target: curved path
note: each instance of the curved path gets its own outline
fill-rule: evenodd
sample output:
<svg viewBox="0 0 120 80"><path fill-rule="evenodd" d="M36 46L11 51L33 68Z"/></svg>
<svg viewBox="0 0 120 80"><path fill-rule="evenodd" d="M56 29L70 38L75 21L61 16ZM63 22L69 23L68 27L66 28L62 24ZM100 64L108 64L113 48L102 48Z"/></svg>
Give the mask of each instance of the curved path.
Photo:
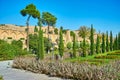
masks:
<svg viewBox="0 0 120 80"><path fill-rule="evenodd" d="M11 66L13 62L14 61L11 60L7 61L0 61L0 75L2 75L4 79L5 80L62 80L64 79L54 77L50 77L44 74L38 74L23 70L22 70L11 68Z"/></svg>

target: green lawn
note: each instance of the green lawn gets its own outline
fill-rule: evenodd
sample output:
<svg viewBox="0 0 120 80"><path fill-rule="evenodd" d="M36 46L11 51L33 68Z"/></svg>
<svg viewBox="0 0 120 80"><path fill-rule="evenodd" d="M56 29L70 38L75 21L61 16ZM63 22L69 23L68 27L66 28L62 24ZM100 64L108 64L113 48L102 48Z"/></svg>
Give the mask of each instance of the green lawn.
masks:
<svg viewBox="0 0 120 80"><path fill-rule="evenodd" d="M72 58L69 58L64 61L77 62L79 63L83 62L87 62L91 64L95 64L97 65L101 64L99 65L109 63L111 61L118 59L120 59L120 50L116 50L118 51L114 51L105 53L96 54L92 56L80 57L70 59Z"/></svg>

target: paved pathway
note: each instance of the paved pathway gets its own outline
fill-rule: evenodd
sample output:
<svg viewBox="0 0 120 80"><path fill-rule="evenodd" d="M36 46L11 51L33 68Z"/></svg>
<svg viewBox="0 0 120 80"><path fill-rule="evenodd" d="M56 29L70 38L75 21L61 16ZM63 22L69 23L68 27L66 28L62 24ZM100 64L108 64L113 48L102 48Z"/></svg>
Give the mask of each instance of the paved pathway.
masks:
<svg viewBox="0 0 120 80"><path fill-rule="evenodd" d="M15 69L11 68L11 66L13 62L12 60L8 61L0 61L0 75L2 75L4 79L5 80L64 80L59 78L54 77L50 77L44 74L38 74L23 70Z"/></svg>

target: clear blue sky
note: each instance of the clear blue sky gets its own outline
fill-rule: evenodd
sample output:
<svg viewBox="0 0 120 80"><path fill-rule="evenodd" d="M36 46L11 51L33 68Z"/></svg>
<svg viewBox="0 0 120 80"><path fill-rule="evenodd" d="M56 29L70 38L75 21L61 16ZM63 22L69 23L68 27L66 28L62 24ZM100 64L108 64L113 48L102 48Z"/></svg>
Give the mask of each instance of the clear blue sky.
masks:
<svg viewBox="0 0 120 80"><path fill-rule="evenodd" d="M56 16L58 20L57 21L56 25L59 29L60 26L62 26L66 29L76 30L79 29L80 26L85 25L89 27L90 27L91 24L93 24L95 29L98 31L104 32L112 30L114 34L118 34L116 33L120 32L120 0L0 0L0 24L10 24L25 25L25 24L27 17L22 17L20 13L20 10L24 8L25 8L25 6L31 3L35 4L37 8L41 13L45 11L47 11L51 13ZM38 21L32 18L31 17L30 24L31 25L36 25L37 22Z"/></svg>

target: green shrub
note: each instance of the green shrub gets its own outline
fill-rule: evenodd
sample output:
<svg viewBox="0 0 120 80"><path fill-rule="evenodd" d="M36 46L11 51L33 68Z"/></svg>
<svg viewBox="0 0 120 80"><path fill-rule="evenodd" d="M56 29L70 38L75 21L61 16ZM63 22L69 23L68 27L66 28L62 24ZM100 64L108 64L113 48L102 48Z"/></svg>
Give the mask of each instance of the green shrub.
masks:
<svg viewBox="0 0 120 80"><path fill-rule="evenodd" d="M20 48L21 50L23 46L23 44L21 40L13 40L11 44L12 45L14 45Z"/></svg>
<svg viewBox="0 0 120 80"><path fill-rule="evenodd" d="M116 52L112 53L108 53L107 55L120 55L120 53Z"/></svg>
<svg viewBox="0 0 120 80"><path fill-rule="evenodd" d="M58 29L56 27L54 30L55 35L56 34L58 34Z"/></svg>
<svg viewBox="0 0 120 80"><path fill-rule="evenodd" d="M118 56L114 55L110 56L112 55L98 55L100 56L96 56L93 58L100 59L115 59L120 58Z"/></svg>
<svg viewBox="0 0 120 80"><path fill-rule="evenodd" d="M27 52L23 50L19 47L16 45L12 45L4 41L0 40L0 59L3 60L13 59L15 56L18 56L27 54Z"/></svg>

